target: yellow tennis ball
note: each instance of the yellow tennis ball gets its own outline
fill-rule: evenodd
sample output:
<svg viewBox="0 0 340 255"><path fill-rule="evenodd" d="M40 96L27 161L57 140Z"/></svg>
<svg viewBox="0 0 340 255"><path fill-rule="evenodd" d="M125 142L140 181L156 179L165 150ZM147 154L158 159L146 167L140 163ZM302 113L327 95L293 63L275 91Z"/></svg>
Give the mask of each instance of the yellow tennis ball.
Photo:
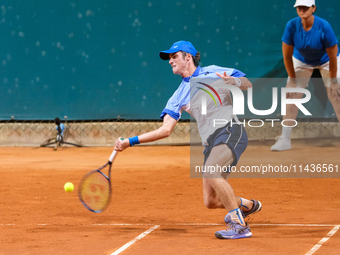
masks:
<svg viewBox="0 0 340 255"><path fill-rule="evenodd" d="M72 192L74 190L74 186L71 182L67 182L66 184L65 182L64 188L66 192Z"/></svg>

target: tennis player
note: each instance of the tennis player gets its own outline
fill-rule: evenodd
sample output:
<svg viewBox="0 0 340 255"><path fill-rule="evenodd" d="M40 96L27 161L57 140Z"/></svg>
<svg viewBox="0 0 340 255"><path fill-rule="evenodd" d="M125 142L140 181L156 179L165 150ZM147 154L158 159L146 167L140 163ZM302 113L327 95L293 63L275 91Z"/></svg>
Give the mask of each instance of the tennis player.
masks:
<svg viewBox="0 0 340 255"><path fill-rule="evenodd" d="M224 83L238 87L243 90L253 86L245 76L245 74L235 69L216 66L199 67L200 55L189 41L179 41L174 43L170 49L159 53L161 59L168 60L174 74L179 74L182 78L182 82L167 103L160 116L163 120L163 124L159 129L123 140L118 138L115 143L116 150L121 151L136 144L151 142L168 137L171 133L181 116L183 110L189 113L196 119L205 149L204 152L205 166L225 166L236 165L241 155L246 148L248 142L247 135L243 126L234 123L231 127L230 122L224 127L216 128L210 132L209 137L201 134L206 134L206 130L211 130L211 124L209 127L202 121L202 117L199 110L194 108L198 105L190 101L190 79L208 76L214 76L218 80L224 79ZM257 212L261 210L262 206L259 201L246 199L235 196L233 189L226 178L219 176L212 176L220 178L211 178L210 173L203 173L203 193L205 206L210 209L221 208L226 209L228 212L224 219L227 224L227 229L215 232L215 237L223 239L234 239L251 237L252 233L244 218L249 215ZM234 117L232 113L232 104L229 89L224 89L227 91L226 96L222 98L223 104L221 108L226 119L231 119Z"/></svg>
<svg viewBox="0 0 340 255"><path fill-rule="evenodd" d="M340 122L340 85L337 78L340 78L340 69L339 67L340 61L338 45L338 41L329 23L325 20L313 14L316 12L315 0L296 0L295 6L298 16L287 23L282 39L282 50L285 68L289 76L286 87L297 87L306 88L314 69L319 69L326 89L328 97L335 111L337 117ZM290 138L291 134L298 112L297 106L289 103L286 108L286 115L282 118L288 120L284 123L288 126L282 128L282 134L271 148L274 151L280 151L292 149ZM303 93L289 93L287 97L297 99L302 98Z"/></svg>

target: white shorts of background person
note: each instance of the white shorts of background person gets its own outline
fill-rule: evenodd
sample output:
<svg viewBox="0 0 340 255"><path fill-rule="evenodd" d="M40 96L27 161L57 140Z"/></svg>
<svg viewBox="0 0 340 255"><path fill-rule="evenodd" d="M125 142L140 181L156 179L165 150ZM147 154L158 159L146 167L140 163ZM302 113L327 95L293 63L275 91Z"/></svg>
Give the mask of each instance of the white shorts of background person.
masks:
<svg viewBox="0 0 340 255"><path fill-rule="evenodd" d="M319 69L321 75L324 83L325 88L330 88L331 84L330 83L331 81L329 75L329 61L319 66L313 66L302 62L294 57L293 56L294 71L295 69L296 79L296 83L297 87L306 88L307 88L310 79L314 70L315 69ZM339 78L340 78L340 54L337 58L337 67L338 65L337 74L337 78Z"/></svg>

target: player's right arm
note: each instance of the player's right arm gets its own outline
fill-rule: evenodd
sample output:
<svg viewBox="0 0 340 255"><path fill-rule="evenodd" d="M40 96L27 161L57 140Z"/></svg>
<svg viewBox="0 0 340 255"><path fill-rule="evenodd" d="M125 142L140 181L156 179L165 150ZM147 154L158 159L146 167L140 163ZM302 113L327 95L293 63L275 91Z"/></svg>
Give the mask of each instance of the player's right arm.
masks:
<svg viewBox="0 0 340 255"><path fill-rule="evenodd" d="M296 79L295 81L296 75L293 62L293 55L294 47L293 45L289 45L284 42L282 42L282 51L285 68L287 72L289 78L286 86L289 87L296 87ZM295 98L299 95L296 93L288 93L287 96L289 98Z"/></svg>
<svg viewBox="0 0 340 255"><path fill-rule="evenodd" d="M282 51L285 68L289 77L292 78L296 78L293 62L293 58L292 60L293 55L294 47L293 45L289 45L283 42L282 43Z"/></svg>
<svg viewBox="0 0 340 255"><path fill-rule="evenodd" d="M148 132L143 134L136 137L134 137L134 139L138 139L139 143L147 143L166 138L171 134L174 128L178 121L167 114L166 114L163 119L163 123L161 127L153 131ZM122 151L127 148L131 146L130 141L131 143L130 139L126 139L122 141L119 137L115 143L115 149L118 151Z"/></svg>
<svg viewBox="0 0 340 255"><path fill-rule="evenodd" d="M138 136L140 143L146 143L151 142L162 139L167 138L172 132L174 128L177 123L177 120L176 120L167 114L166 114L163 119L163 124L161 127L156 130L146 133L142 135Z"/></svg>

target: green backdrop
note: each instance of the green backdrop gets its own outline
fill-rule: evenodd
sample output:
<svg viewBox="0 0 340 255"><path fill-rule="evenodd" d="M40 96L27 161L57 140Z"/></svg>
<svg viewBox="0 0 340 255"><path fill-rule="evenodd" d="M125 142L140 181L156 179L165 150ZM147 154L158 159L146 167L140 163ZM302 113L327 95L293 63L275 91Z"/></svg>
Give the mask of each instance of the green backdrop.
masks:
<svg viewBox="0 0 340 255"><path fill-rule="evenodd" d="M0 63L1 67L0 86L0 120L8 120L14 115L15 119L30 120L48 120L67 115L69 119L79 120L98 119L158 119L168 99L179 85L181 78L172 74L170 66L159 58L158 52L169 48L173 42L180 40L190 40L202 54L201 65L217 65L236 68L246 73L248 77L254 79L264 77L285 77L281 51L281 37L288 20L296 16L294 1L268 1L264 0L232 1L225 0L207 1L168 1L163 0L151 1L135 0L131 1L99 0L60 1L26 0L9 1L3 0L1 4L0 17ZM340 36L340 24L339 19L340 1L324 0L318 6L317 15L329 21L338 37ZM330 117L334 113L324 95L314 107L323 107L314 117ZM259 84L254 90L259 102L266 100L272 89L267 85Z"/></svg>

